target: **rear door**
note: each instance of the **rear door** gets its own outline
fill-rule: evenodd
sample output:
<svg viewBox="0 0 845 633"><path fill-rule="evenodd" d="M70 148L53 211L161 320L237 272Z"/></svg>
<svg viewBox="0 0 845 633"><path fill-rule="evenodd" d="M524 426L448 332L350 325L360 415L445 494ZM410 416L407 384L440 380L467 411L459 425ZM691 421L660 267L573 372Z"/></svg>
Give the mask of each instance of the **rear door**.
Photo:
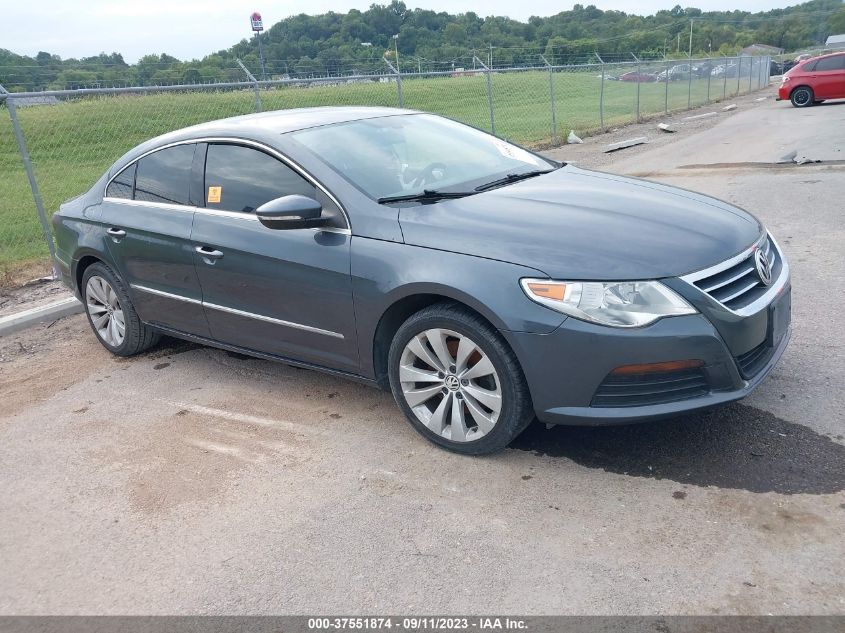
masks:
<svg viewBox="0 0 845 633"><path fill-rule="evenodd" d="M817 99L822 99L845 98L845 54L818 59L811 74L814 94Z"/></svg>
<svg viewBox="0 0 845 633"><path fill-rule="evenodd" d="M291 166L258 147L234 143L209 143L205 160L204 207L197 210L192 238L195 250L195 263L201 285L207 320L214 338L225 343L347 371L358 371L358 358L350 273L350 232L343 212L325 192ZM326 230L303 229L273 230L261 224L253 213L259 205L290 193L316 197L323 205L323 214L331 216L333 226Z"/></svg>
<svg viewBox="0 0 845 633"><path fill-rule="evenodd" d="M110 238L108 242L109 251L122 277L130 285L130 294L139 317L146 322L201 336L209 336L209 329L201 303L202 298L193 258L193 246L190 240L195 207L191 190L191 178L196 144L190 143L165 148L146 155L127 167L109 183L103 202L102 221Z"/></svg>

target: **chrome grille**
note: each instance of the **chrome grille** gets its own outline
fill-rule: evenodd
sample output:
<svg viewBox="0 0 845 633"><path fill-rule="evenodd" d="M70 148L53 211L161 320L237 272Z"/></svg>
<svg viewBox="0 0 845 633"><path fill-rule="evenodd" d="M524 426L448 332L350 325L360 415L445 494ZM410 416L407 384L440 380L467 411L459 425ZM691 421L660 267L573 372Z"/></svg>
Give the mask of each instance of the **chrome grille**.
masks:
<svg viewBox="0 0 845 633"><path fill-rule="evenodd" d="M733 310L738 310L750 304L764 294L769 287L762 283L756 269L754 257L754 248L746 256L738 262L713 274L702 277L693 281L694 285L727 307ZM767 235L764 243L760 245L770 263L773 279L777 279L782 267L782 258L772 239Z"/></svg>

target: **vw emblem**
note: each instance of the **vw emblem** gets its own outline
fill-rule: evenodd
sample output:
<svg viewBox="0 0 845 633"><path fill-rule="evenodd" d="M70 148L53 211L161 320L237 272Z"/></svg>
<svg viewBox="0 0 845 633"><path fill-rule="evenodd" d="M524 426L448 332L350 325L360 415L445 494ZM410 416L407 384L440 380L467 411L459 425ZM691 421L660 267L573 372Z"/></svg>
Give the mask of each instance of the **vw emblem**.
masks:
<svg viewBox="0 0 845 633"><path fill-rule="evenodd" d="M449 374L445 379L445 384L448 389L452 391L458 391L460 387L460 382L457 376Z"/></svg>
<svg viewBox="0 0 845 633"><path fill-rule="evenodd" d="M771 265L764 251L757 249L755 253L755 265L757 273L761 281L766 286L770 286L772 279Z"/></svg>

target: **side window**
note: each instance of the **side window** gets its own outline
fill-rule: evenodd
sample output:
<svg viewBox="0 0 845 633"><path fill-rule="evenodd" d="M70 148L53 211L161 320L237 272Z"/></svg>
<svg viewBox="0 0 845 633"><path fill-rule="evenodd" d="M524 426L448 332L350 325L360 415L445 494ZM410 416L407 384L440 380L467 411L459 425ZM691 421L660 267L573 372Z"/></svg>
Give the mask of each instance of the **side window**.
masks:
<svg viewBox="0 0 845 633"><path fill-rule="evenodd" d="M316 188L296 172L277 159L259 150L243 146L227 144L210 144L207 150L205 174L205 199L207 208L243 212L252 212L261 205L271 200L285 195L298 194L316 198Z"/></svg>
<svg viewBox="0 0 845 633"><path fill-rule="evenodd" d="M105 196L107 197L122 199L132 199L135 177L137 163L132 163L118 174L111 182L107 188Z"/></svg>
<svg viewBox="0 0 845 633"><path fill-rule="evenodd" d="M175 146L154 152L138 161L134 198L141 201L188 205L192 162L195 148L194 144Z"/></svg>
<svg viewBox="0 0 845 633"><path fill-rule="evenodd" d="M836 56L819 59L815 67L815 71L822 71L841 70L845 69L845 55Z"/></svg>

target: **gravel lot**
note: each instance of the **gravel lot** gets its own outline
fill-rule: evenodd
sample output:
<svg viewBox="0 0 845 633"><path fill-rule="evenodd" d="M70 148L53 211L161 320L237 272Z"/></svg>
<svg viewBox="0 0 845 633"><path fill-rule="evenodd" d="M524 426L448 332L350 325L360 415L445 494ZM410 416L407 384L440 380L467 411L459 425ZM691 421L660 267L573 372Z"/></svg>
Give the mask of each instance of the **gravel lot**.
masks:
<svg viewBox="0 0 845 633"><path fill-rule="evenodd" d="M388 394L320 374L171 340L134 360L113 359L97 344L82 315L0 339L0 562L0 614L328 613L845 614L845 413L845 318L839 302L845 276L844 165L834 162L845 143L845 102L801 110L774 101L770 90L766 101L743 100L736 111L660 133L654 121L550 152L581 165L646 177L721 197L749 209L764 220L783 246L793 267L794 334L789 350L768 380L742 404L652 424L600 429L532 426L511 449L490 458L463 458L432 447L411 430ZM644 134L654 143L608 155L600 153L606 143ZM777 167L765 166L793 149L827 162Z"/></svg>

